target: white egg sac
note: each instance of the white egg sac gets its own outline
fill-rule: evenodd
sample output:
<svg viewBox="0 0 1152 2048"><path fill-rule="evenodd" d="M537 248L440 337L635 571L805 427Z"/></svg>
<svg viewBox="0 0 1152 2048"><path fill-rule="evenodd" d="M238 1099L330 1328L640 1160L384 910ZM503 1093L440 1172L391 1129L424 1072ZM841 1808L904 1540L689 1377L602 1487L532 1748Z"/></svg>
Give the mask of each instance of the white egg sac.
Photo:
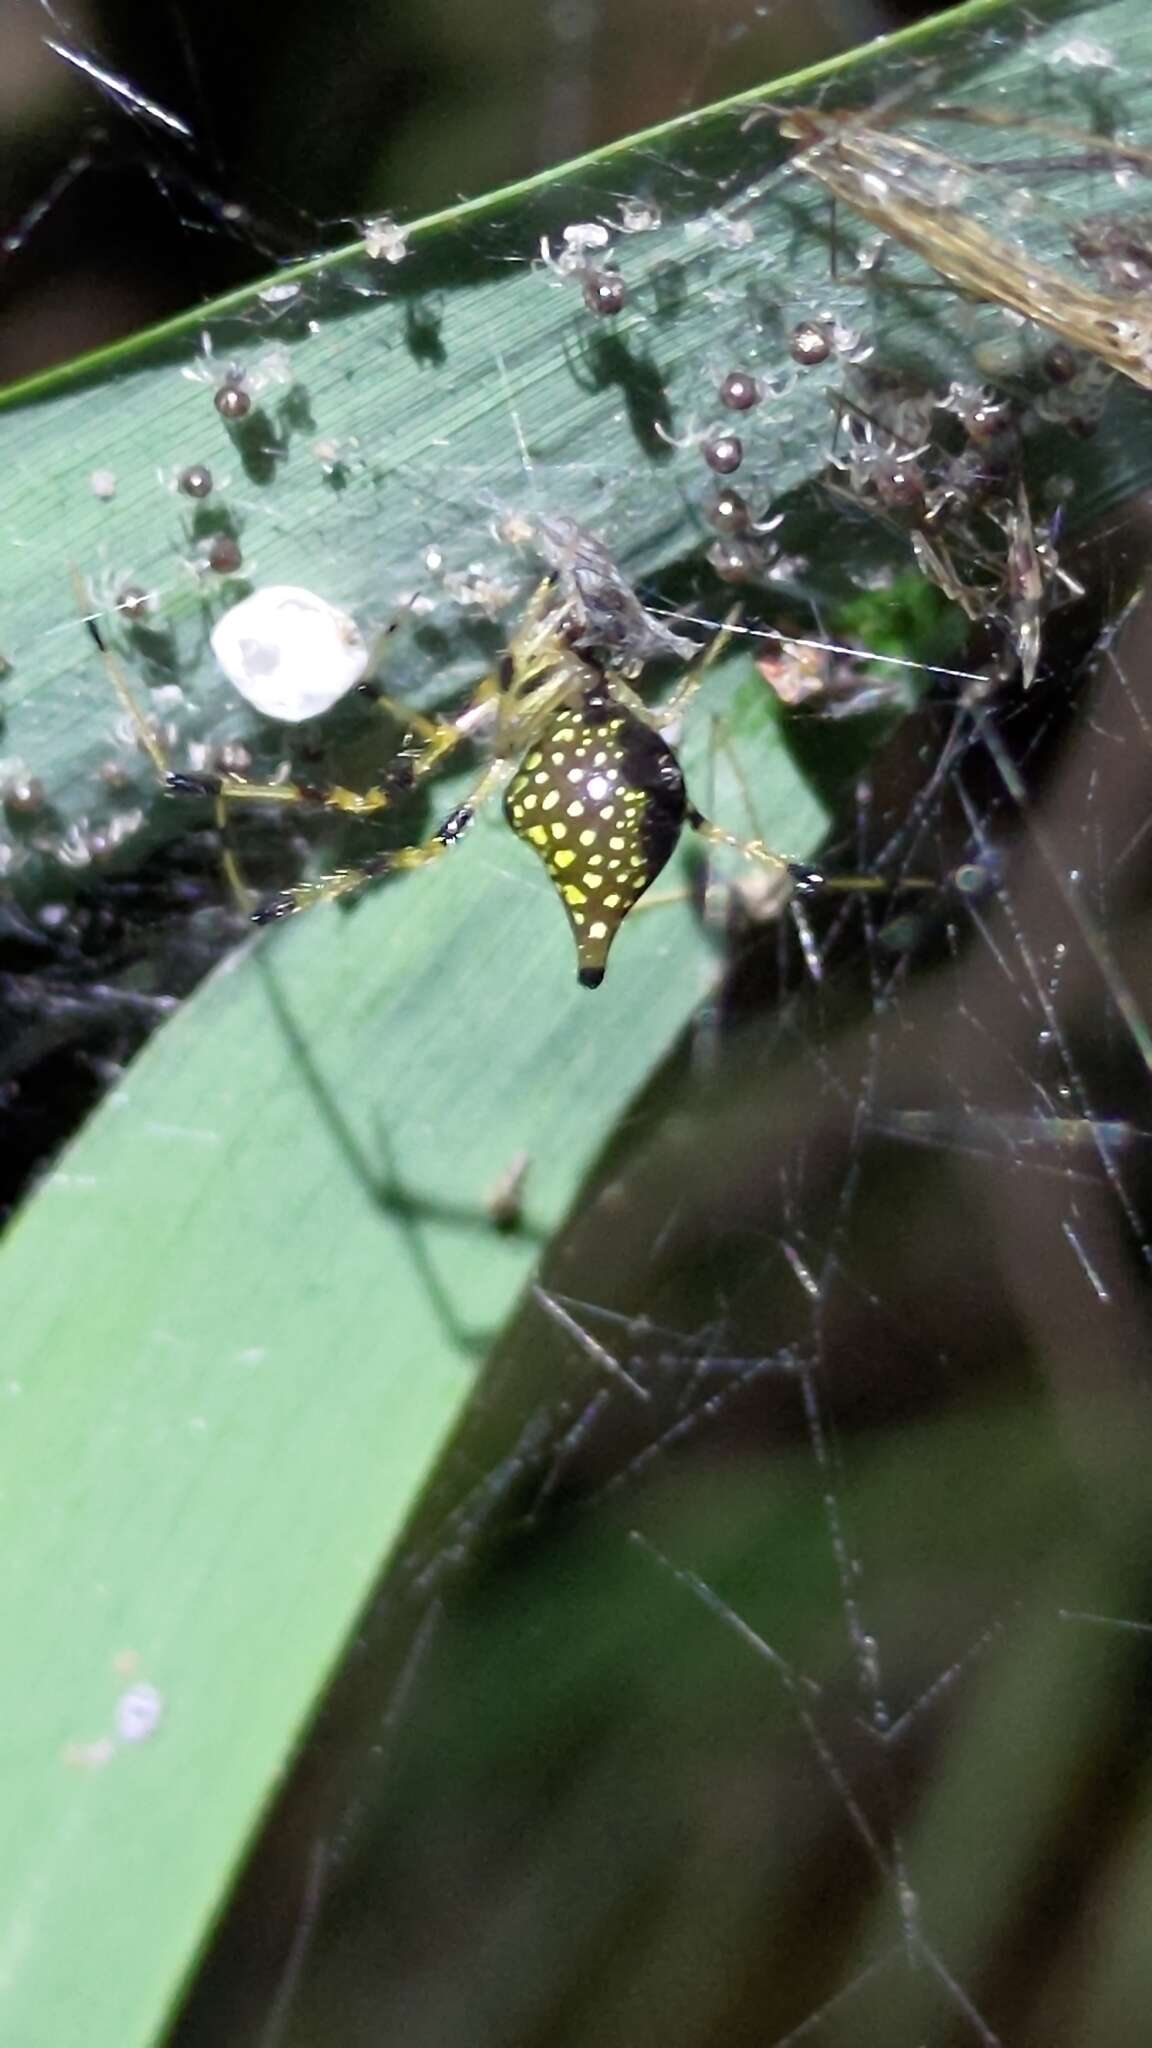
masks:
<svg viewBox="0 0 1152 2048"><path fill-rule="evenodd" d="M369 650L354 619L316 594L295 586L270 586L256 591L222 615L211 632L211 644L216 660L236 690L259 712L283 722L298 722L323 713L366 675L370 660Z"/></svg>

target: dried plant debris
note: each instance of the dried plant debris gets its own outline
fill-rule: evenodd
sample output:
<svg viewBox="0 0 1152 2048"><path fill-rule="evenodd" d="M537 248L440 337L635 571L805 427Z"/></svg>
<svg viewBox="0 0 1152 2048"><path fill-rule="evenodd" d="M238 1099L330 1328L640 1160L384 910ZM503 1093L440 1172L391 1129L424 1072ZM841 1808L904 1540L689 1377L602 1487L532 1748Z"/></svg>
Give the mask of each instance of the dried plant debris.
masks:
<svg viewBox="0 0 1152 2048"><path fill-rule="evenodd" d="M872 124L865 114L831 114L809 107L790 110L780 121L781 135L801 145L792 163L819 181L841 201L921 258L957 288L1007 308L1052 330L1075 348L1085 349L1147 390L1152 388L1152 317L1132 305L1131 293L1140 287L1125 279L1116 296L1095 291L974 219L969 207L974 183L981 169L909 137ZM1152 165L1149 152L1111 147L1124 164ZM1109 149L1104 138L1079 137L1087 145Z"/></svg>
<svg viewBox="0 0 1152 2048"><path fill-rule="evenodd" d="M555 574L559 607L565 612L573 644L622 663L639 665L663 658L691 658L698 650L695 641L674 632L645 609L602 541L567 517L540 517L532 533L537 553Z"/></svg>

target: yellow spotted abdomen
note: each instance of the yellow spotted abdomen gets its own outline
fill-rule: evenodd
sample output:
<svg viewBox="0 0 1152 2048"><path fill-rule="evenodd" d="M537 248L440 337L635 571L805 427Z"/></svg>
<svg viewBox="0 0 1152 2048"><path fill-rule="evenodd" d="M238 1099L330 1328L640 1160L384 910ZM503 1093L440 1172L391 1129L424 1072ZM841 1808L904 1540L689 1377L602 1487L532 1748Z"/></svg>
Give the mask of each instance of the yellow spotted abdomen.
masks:
<svg viewBox="0 0 1152 2048"><path fill-rule="evenodd" d="M523 759L505 795L505 814L512 830L538 852L564 904L576 942L579 979L584 986L597 987L603 978L608 951L625 917L665 866L679 839L687 808L683 779L674 755L657 733L612 699L607 689L587 691L579 707L559 710Z"/></svg>

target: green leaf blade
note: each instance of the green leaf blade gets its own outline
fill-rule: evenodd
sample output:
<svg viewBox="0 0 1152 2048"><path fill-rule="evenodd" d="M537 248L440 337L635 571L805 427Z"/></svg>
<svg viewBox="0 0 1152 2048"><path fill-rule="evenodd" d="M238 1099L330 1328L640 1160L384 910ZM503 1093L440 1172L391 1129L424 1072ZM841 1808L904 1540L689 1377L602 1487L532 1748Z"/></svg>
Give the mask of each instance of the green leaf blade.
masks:
<svg viewBox="0 0 1152 2048"><path fill-rule="evenodd" d="M473 1389L485 1353L607 1142L714 983L721 961L677 866L668 883L681 900L630 919L597 995L577 990L565 921L530 856L492 818L435 870L377 892L348 917L322 911L238 954L155 1040L19 1218L0 1251L0 1307L9 1359L0 1445L0 1617L10 1653L0 1793L0 2030L24 2048L130 2048L156 2039L339 1655ZM501 203L479 261L475 208L390 292L360 301L363 259L334 260L308 287L318 332L291 342L309 412L289 421L268 482L254 481L190 367L189 325L49 386L5 414L11 580L6 596L5 753L45 779L58 816L50 834L12 837L10 875L32 902L69 887L65 846L130 820L124 848L181 828L144 779L117 800L97 781L102 763L131 756L105 681L71 612L67 564L131 574L162 594L178 752L240 733L271 753L213 675L204 630L220 600L187 574L173 468L204 460L223 476L254 581L302 581L378 625L427 578L430 547L456 572L508 573L509 547L489 529L507 516L562 512L603 533L633 576L666 572L705 541L702 464L694 446L661 454L651 427L665 400L674 429L700 422L702 382L739 362L768 278L779 296L754 345L779 368L788 318L836 297L819 194L765 195L753 244L684 234L726 158L724 197L754 175L738 108L700 140L671 135L664 165L651 137ZM613 193L675 180L690 145L690 198L629 262L639 307L612 334L627 374L582 381L568 373L571 352L622 365L579 311L579 293L529 268L539 219L555 234ZM709 682L710 709L752 687L762 711L739 717L740 776L709 772L701 718L691 784L720 819L803 858L818 847L826 814L763 710L766 692L735 662ZM972 73L1020 99L1077 11L1049 9L1041 30L983 4L915 43L939 51L950 90ZM750 475L764 498L813 480L827 455L830 374L797 377L758 444ZM478 673L484 633L413 634L401 681L415 702L445 703ZM895 330L950 370L998 326L998 315L944 303ZM253 300L207 315L219 359L256 360L291 324ZM520 1153L529 1156L523 1233L497 1234L485 1205ZM117 1702L134 1682L157 1687L163 1718L146 1741L116 1735ZM1122 58L1141 32L1134 6L1118 0L1092 14ZM164 689L165 662L121 632L124 659L144 690ZM444 362L411 347L411 318L428 301L441 320ZM336 491L314 449L326 437L349 443L349 484ZM891 81L880 52L845 78L861 100ZM98 501L88 477L105 464L117 470L116 498ZM671 266L687 288L662 312L661 275ZM1004 24L997 48L970 41L984 20ZM593 1369L574 1346L573 1386Z"/></svg>

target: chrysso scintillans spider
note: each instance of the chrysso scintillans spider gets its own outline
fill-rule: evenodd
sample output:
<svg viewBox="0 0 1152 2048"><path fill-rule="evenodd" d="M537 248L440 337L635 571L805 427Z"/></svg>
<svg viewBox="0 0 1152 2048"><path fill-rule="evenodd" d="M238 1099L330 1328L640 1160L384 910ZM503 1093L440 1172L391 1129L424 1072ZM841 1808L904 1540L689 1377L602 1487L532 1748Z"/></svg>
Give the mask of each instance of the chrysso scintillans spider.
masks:
<svg viewBox="0 0 1152 2048"><path fill-rule="evenodd" d="M231 803L306 804L364 817L384 811L427 779L458 746L471 743L484 749L488 759L473 789L426 841L370 855L363 862L290 889L255 911L255 923L268 923L320 902L338 899L387 874L423 867L438 859L464 835L482 806L503 790L505 817L513 832L539 855L564 905L576 946L579 983L593 989L603 981L608 954L623 921L668 862L686 824L708 841L808 883L820 879L756 840L743 840L708 820L691 801L669 732L674 731L726 636L720 634L659 707L645 705L626 674L572 645L572 617L550 577L539 586L496 672L482 680L461 712L451 719L429 720L388 702L411 736L374 786L362 791L300 781L257 783L231 773L191 775L174 771L89 611L88 626L166 792L214 798L221 821Z"/></svg>

